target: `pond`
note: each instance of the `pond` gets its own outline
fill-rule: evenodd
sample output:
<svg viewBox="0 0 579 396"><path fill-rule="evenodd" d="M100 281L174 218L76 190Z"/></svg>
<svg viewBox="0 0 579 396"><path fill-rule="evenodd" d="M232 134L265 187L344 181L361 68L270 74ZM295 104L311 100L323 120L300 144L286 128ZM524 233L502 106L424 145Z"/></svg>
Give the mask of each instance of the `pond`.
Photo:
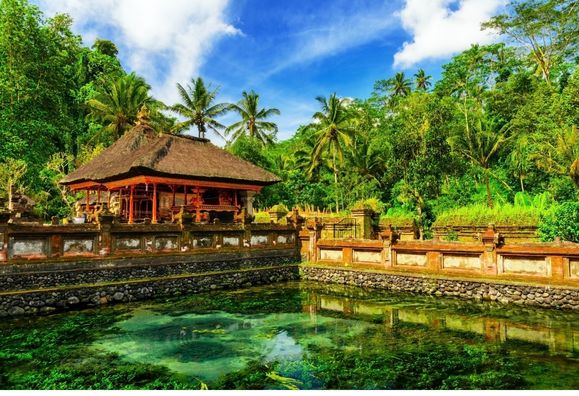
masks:
<svg viewBox="0 0 579 396"><path fill-rule="evenodd" d="M0 326L0 389L414 389L579 389L579 313L499 305L306 282L291 282L263 287L229 291L218 291L163 300L134 303L40 317L6 320Z"/></svg>

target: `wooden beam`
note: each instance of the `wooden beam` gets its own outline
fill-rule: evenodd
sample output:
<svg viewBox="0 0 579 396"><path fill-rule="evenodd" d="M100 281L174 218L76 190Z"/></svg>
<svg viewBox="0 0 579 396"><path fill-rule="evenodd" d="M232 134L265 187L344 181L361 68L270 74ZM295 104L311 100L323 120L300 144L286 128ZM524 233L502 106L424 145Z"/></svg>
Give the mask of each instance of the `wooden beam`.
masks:
<svg viewBox="0 0 579 396"><path fill-rule="evenodd" d="M196 186L202 187L228 189L250 190L258 192L264 187L259 185L249 184L218 182L193 180L176 178L149 176L137 176L121 180L108 182L103 184L105 186L109 189L113 189L130 185L151 183L150 184L156 183L158 184L169 185L176 184L181 186L198 187Z"/></svg>
<svg viewBox="0 0 579 396"><path fill-rule="evenodd" d="M92 181L85 181L87 182L75 183L67 186L70 190L75 191L81 190L94 187L96 186L100 186L102 184Z"/></svg>

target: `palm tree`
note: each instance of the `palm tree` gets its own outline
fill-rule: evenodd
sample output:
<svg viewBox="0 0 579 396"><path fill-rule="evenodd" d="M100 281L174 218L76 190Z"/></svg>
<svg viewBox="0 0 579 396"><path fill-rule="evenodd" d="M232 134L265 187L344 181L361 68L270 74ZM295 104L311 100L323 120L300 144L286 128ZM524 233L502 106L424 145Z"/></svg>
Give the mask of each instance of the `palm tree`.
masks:
<svg viewBox="0 0 579 396"><path fill-rule="evenodd" d="M535 161L537 167L551 173L569 176L578 190L579 188L579 131L575 125L568 127L556 128L549 136L539 135L532 136L531 141L532 142L530 159Z"/></svg>
<svg viewBox="0 0 579 396"><path fill-rule="evenodd" d="M107 132L112 134L113 139L117 139L135 124L139 110L144 104L155 106L157 103L149 94L150 87L143 78L133 73L123 76L112 82L104 86L95 98L87 100L87 104L90 110L88 117L101 123L103 127L97 136L103 132Z"/></svg>
<svg viewBox="0 0 579 396"><path fill-rule="evenodd" d="M338 172L338 160L343 161L343 146L347 146L351 145L353 132L352 124L353 114L345 106L344 99L339 99L334 92L328 99L320 96L315 99L321 104L321 111L315 113L313 117L315 121L308 126L315 131L315 142L312 153L311 164L309 172L311 174L323 161L323 155L326 151L330 155L336 190L336 210L339 211Z"/></svg>
<svg viewBox="0 0 579 396"><path fill-rule="evenodd" d="M430 80L432 76L426 75L425 71L422 68L418 70L418 72L414 75L415 79L416 89L426 91L431 84Z"/></svg>
<svg viewBox="0 0 579 396"><path fill-rule="evenodd" d="M220 132L226 127L214 119L224 114L229 110L230 104L224 103L214 103L218 90L216 89L212 91L206 87L202 77L192 80L193 87L187 85L186 90L179 82L177 86L182 102L171 107L172 111L186 118L185 121L175 124L173 131L179 133L193 126L197 127L199 137L204 139L208 127L221 138L224 138Z"/></svg>
<svg viewBox="0 0 579 396"><path fill-rule="evenodd" d="M273 115L280 115L280 111L276 108L266 109L265 108L259 109L259 95L253 91L248 92L244 91L242 92L243 99L236 104L230 105L230 109L236 112L241 116L241 120L227 127L225 131L226 136L232 132L232 140L236 140L240 136L245 135L255 139L265 145L273 143L278 129L277 124L265 120Z"/></svg>
<svg viewBox="0 0 579 396"><path fill-rule="evenodd" d="M495 119L490 118L480 111L474 116L475 120L466 122L464 130L460 130L448 139L453 150L476 166L478 166L483 172L487 196L487 207L492 208L493 204L490 185L491 167L492 162L507 145L511 144L514 137L510 132L510 125L506 124L500 127Z"/></svg>
<svg viewBox="0 0 579 396"><path fill-rule="evenodd" d="M407 96L411 91L411 84L410 80L406 79L404 72L398 72L393 79L390 80L390 85L391 85L390 89L392 96Z"/></svg>

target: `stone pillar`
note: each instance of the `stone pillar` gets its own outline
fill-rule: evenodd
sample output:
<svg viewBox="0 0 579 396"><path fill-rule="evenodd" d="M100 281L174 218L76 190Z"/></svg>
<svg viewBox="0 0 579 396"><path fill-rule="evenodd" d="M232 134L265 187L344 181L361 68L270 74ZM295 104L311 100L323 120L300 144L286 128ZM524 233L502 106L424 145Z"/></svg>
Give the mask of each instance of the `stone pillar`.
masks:
<svg viewBox="0 0 579 396"><path fill-rule="evenodd" d="M254 215L253 210L253 205L255 198L256 192L254 191L242 191L241 194L242 207L246 209L246 212L248 216L252 216Z"/></svg>
<svg viewBox="0 0 579 396"><path fill-rule="evenodd" d="M49 256L53 258L57 258L61 256L62 236L63 235L57 234L52 234L49 238Z"/></svg>
<svg viewBox="0 0 579 396"><path fill-rule="evenodd" d="M392 267L392 245L396 243L399 238L399 234L394 231L393 227L389 224L388 229L380 233L380 238L383 242L383 263L385 267Z"/></svg>
<svg viewBox="0 0 579 396"><path fill-rule="evenodd" d="M317 243L321 236L322 224L315 219L313 223L307 225L309 236L309 242L308 261L313 262L317 262L318 255L317 252Z"/></svg>
<svg viewBox="0 0 579 396"><path fill-rule="evenodd" d="M112 251L112 238L111 233L112 221L112 217L106 217L105 221L101 221L100 228L100 232L98 244L98 254L101 256L109 256Z"/></svg>
<svg viewBox="0 0 579 396"><path fill-rule="evenodd" d="M342 250L342 260L345 266L349 266L352 265L353 261L353 248L351 247L343 247Z"/></svg>
<svg viewBox="0 0 579 396"><path fill-rule="evenodd" d="M365 209L361 209L357 210L352 210L352 216L360 232L356 234L356 239L371 239L373 234L372 218L374 214L373 210Z"/></svg>
<svg viewBox="0 0 579 396"><path fill-rule="evenodd" d="M563 256L551 256L548 260L551 267L550 272L553 280L563 281L566 275L569 276L569 274L565 274L565 260Z"/></svg>
<svg viewBox="0 0 579 396"><path fill-rule="evenodd" d="M430 251L426 253L427 261L427 265L428 269L434 272L435 272L439 273L442 268L442 256L441 252L434 251Z"/></svg>
<svg viewBox="0 0 579 396"><path fill-rule="evenodd" d="M497 275L499 270L496 250L499 240L500 235L496 230L494 224L489 224L487 230L481 235L481 240L484 246L484 251L481 258L482 262L483 274L488 275Z"/></svg>

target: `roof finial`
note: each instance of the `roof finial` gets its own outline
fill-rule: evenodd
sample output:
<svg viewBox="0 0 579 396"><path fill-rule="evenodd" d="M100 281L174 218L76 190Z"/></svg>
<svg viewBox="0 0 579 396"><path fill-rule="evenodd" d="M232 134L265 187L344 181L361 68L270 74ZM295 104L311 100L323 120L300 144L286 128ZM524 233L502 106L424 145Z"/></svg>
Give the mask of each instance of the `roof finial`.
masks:
<svg viewBox="0 0 579 396"><path fill-rule="evenodd" d="M137 115L137 120L136 125L148 125L150 120L150 112L146 104L143 104L140 109Z"/></svg>

